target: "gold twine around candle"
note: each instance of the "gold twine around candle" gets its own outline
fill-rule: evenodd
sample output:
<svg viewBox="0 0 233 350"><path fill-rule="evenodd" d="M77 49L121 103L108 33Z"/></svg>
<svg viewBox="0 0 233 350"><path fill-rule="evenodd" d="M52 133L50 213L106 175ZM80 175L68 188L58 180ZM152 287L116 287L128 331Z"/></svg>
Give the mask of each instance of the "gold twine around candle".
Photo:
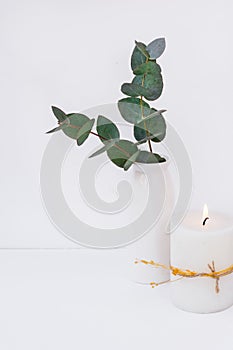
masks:
<svg viewBox="0 0 233 350"><path fill-rule="evenodd" d="M219 286L219 282L220 278L228 275L232 273L233 273L233 264L228 267L224 269L217 271L216 272L214 260L211 264L207 264L207 265L210 270L210 272L198 272L187 269L184 270L177 267L171 266L173 265L167 266L163 264L157 263L152 260L149 261L145 260L139 260L137 259L134 264L141 263L152 266L152 267L161 268L171 271L171 273L175 276L180 276L180 278L173 280L170 279L166 281L158 282L160 283L152 282L150 284L153 289L156 286L170 282L174 282L183 278L190 278L205 277L215 279L216 283L215 286L215 290L218 294L220 290Z"/></svg>

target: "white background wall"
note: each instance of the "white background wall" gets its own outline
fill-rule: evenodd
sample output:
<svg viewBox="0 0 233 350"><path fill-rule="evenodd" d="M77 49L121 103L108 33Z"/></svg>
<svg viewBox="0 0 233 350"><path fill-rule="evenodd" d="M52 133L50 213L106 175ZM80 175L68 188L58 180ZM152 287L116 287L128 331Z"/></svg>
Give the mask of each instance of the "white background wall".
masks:
<svg viewBox="0 0 233 350"><path fill-rule="evenodd" d="M194 190L192 206L199 208L206 202L213 208L232 213L233 203L232 167L233 123L232 111L233 51L232 32L233 28L232 19L233 3L229 0L164 1L160 0L79 1L65 0L49 1L10 0L1 2L0 21L1 130L0 145L1 155L0 188L1 248L77 247L62 236L51 224L43 209L40 193L39 175L41 159L49 138L44 132L55 125L49 105L58 105L68 111L81 110L97 105L115 102L121 97L120 84L131 79L129 59L135 39L148 42L157 37L166 36L167 48L160 61L164 72L165 86L163 96L154 106L168 109L166 116L182 138L191 157L194 177ZM1 264L0 321L1 328L0 347L5 350L50 349L138 349L156 347L163 349L174 347L193 350L199 348L232 349L232 309L220 314L203 316L187 314L175 309L169 303L167 287L154 290L129 284L122 273L124 266L120 266L120 249L117 253L87 250L75 252L13 251L2 251L0 257Z"/></svg>
<svg viewBox="0 0 233 350"><path fill-rule="evenodd" d="M1 77L1 136L0 140L1 152L1 199L0 203L2 230L0 238L0 246L63 246L69 243L64 240L51 225L43 210L40 196L39 183L40 162L49 137L43 133L55 124L50 109L52 103L62 107L67 111L79 111L97 105L115 102L121 97L120 84L131 79L129 60L135 39L148 42L156 37L165 36L167 41L167 48L160 60L164 73L165 87L162 97L153 105L168 109L166 118L177 130L184 142L192 160L194 179L193 206L200 207L207 201L210 208L231 212L233 207L232 184L232 81L233 77L232 62L233 57L232 28L232 4L231 0L213 1L137 1L70 1L12 1L2 2L0 27L1 59L0 71Z"/></svg>

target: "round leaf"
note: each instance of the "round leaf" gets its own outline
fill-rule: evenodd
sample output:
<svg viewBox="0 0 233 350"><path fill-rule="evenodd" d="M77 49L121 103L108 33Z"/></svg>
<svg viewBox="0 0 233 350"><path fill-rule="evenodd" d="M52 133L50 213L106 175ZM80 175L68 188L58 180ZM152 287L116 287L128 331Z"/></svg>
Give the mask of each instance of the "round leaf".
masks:
<svg viewBox="0 0 233 350"><path fill-rule="evenodd" d="M150 59L156 59L161 56L164 51L166 46L165 39L166 38L158 38L151 42L146 48L146 49L150 56Z"/></svg>
<svg viewBox="0 0 233 350"><path fill-rule="evenodd" d="M127 140L120 140L113 145L107 152L107 154L111 161L119 167L123 168L128 159L134 154L138 151L138 150L137 146L133 143Z"/></svg>
<svg viewBox="0 0 233 350"><path fill-rule="evenodd" d="M104 143L106 143L106 140L117 139L119 139L120 135L120 133L117 127L112 121L105 117L100 115L97 120L97 132L100 137L100 140Z"/></svg>
<svg viewBox="0 0 233 350"><path fill-rule="evenodd" d="M118 108L123 118L130 123L135 124L142 120L142 115L147 116L150 114L151 110L149 105L144 101L140 100L141 99L130 97L132 98L125 98L118 101Z"/></svg>
<svg viewBox="0 0 233 350"><path fill-rule="evenodd" d="M123 83L121 87L121 91L125 94L132 97L136 97L141 95L144 96L147 92L145 88L141 85L136 84L132 83Z"/></svg>
<svg viewBox="0 0 233 350"><path fill-rule="evenodd" d="M159 98L162 92L163 88L163 82L161 74L160 73L158 74L152 74L138 75L133 79L132 84L141 86L143 83L143 90L141 90L143 96L148 100L155 100Z"/></svg>
<svg viewBox="0 0 233 350"><path fill-rule="evenodd" d="M145 55L139 50L137 46L135 46L135 47L132 54L131 59L131 66L132 70L134 70L140 65L146 62L147 59ZM146 45L144 45L145 50L146 49Z"/></svg>
<svg viewBox="0 0 233 350"><path fill-rule="evenodd" d="M145 140L146 143L146 137L150 137L151 141L156 142L160 142L165 138L166 134L166 123L164 118L161 114L157 114L155 109L151 109L152 112L151 117L150 116L136 124L134 127L134 136L137 141ZM155 137L151 139L150 135L151 136L152 136L155 135Z"/></svg>
<svg viewBox="0 0 233 350"><path fill-rule="evenodd" d="M78 133L82 126L87 123L90 119L86 116L82 114L77 113L74 113L67 115L69 122L69 124L63 131L67 136L73 139L77 139L78 137Z"/></svg>
<svg viewBox="0 0 233 350"><path fill-rule="evenodd" d="M161 163L166 161L166 159L162 157L158 154L146 151L139 151L138 155L137 156L136 162L141 163L145 163L149 164L154 163Z"/></svg>

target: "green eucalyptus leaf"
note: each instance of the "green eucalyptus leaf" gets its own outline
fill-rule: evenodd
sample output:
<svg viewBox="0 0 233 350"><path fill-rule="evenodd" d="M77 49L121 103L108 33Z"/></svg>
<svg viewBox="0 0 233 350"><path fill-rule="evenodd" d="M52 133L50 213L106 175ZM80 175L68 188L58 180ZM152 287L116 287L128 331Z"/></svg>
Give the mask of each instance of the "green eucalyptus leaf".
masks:
<svg viewBox="0 0 233 350"><path fill-rule="evenodd" d="M148 59L150 58L149 53L147 51L145 44L140 42L135 41L136 46L143 55Z"/></svg>
<svg viewBox="0 0 233 350"><path fill-rule="evenodd" d="M67 127L67 124L64 124L60 125L57 127L45 133L48 134L53 133L63 129L63 128Z"/></svg>
<svg viewBox="0 0 233 350"><path fill-rule="evenodd" d="M95 119L90 119L80 128L77 134L77 142L78 146L82 145L84 142L88 137L91 131L95 121Z"/></svg>
<svg viewBox="0 0 233 350"><path fill-rule="evenodd" d="M95 152L91 155L90 154L89 158L92 158L99 155L103 153L112 147L116 142L116 140L112 140L110 141L106 141L106 142L105 146L104 146Z"/></svg>
<svg viewBox="0 0 233 350"><path fill-rule="evenodd" d="M137 46L136 45L132 53L131 60L131 67L133 71L140 65L146 62L147 59L145 55L139 50ZM146 49L146 45L144 45L145 50Z"/></svg>
<svg viewBox="0 0 233 350"><path fill-rule="evenodd" d="M85 115L77 113L74 113L67 115L67 120L69 121L69 125L62 131L69 137L77 140L79 131L90 119Z"/></svg>
<svg viewBox="0 0 233 350"><path fill-rule="evenodd" d="M166 159L162 157L158 154L146 151L142 151L140 150L137 157L136 162L141 163L145 163L149 164L154 163L161 163L166 161Z"/></svg>
<svg viewBox="0 0 233 350"><path fill-rule="evenodd" d="M132 97L136 97L142 95L144 95L146 92L143 86L131 83L123 83L121 87L121 91L125 94Z"/></svg>
<svg viewBox="0 0 233 350"><path fill-rule="evenodd" d="M58 120L60 123L64 121L65 121L65 120L67 117L67 115L60 109L57 107L53 106L51 107L53 112L55 116Z"/></svg>
<svg viewBox="0 0 233 350"><path fill-rule="evenodd" d="M164 117L154 109L152 108L151 110L152 114L138 123L134 125L134 136L137 141L141 141L141 143L146 142L149 136L152 142L160 142L165 138L166 134L166 123Z"/></svg>
<svg viewBox="0 0 233 350"><path fill-rule="evenodd" d="M143 86L142 96L143 96L148 100L155 100L159 98L162 92L163 88L163 84L162 75L157 73L156 75L152 74L138 75L133 79L132 84L135 85Z"/></svg>
<svg viewBox="0 0 233 350"><path fill-rule="evenodd" d="M141 143L143 143L147 142L147 135L146 128L144 126L144 122L141 122L139 124L135 124L134 127L134 136L137 141ZM149 132L148 135L149 137ZM142 125L140 124L142 123Z"/></svg>
<svg viewBox="0 0 233 350"><path fill-rule="evenodd" d="M117 127L112 121L105 117L100 115L97 120L97 132L100 137L101 141L106 144L106 140L116 139L117 141L120 137L120 133Z"/></svg>
<svg viewBox="0 0 233 350"><path fill-rule="evenodd" d="M118 140L107 152L107 154L109 158L113 163L119 167L123 168L127 160L134 154L138 151L138 149L136 145L132 142L127 140Z"/></svg>
<svg viewBox="0 0 233 350"><path fill-rule="evenodd" d="M162 55L164 51L166 46L165 39L166 38L160 38L153 40L146 48L147 52L149 53L150 59L156 60L154 59L156 59Z"/></svg>
<svg viewBox="0 0 233 350"><path fill-rule="evenodd" d="M133 72L135 75L152 74L157 75L155 76L160 75L161 71L161 67L156 63L152 61L147 61L149 62L143 63L135 68Z"/></svg>
<svg viewBox="0 0 233 350"><path fill-rule="evenodd" d="M138 123L142 118L142 113L144 116L148 116L151 112L150 106L144 101L140 100L141 99L130 97L132 98L124 98L118 101L118 108L123 118L128 122L134 124Z"/></svg>
<svg viewBox="0 0 233 350"><path fill-rule="evenodd" d="M125 163L124 166L124 170L126 171L135 163L137 158L140 151L139 150L131 156Z"/></svg>

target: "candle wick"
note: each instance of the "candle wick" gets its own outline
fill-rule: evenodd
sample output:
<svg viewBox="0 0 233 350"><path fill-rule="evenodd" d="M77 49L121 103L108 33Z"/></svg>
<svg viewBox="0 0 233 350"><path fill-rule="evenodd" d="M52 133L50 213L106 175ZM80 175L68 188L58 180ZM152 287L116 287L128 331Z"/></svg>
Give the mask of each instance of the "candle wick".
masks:
<svg viewBox="0 0 233 350"><path fill-rule="evenodd" d="M210 217L206 217L203 222L203 226L205 226L206 222L209 218Z"/></svg>

